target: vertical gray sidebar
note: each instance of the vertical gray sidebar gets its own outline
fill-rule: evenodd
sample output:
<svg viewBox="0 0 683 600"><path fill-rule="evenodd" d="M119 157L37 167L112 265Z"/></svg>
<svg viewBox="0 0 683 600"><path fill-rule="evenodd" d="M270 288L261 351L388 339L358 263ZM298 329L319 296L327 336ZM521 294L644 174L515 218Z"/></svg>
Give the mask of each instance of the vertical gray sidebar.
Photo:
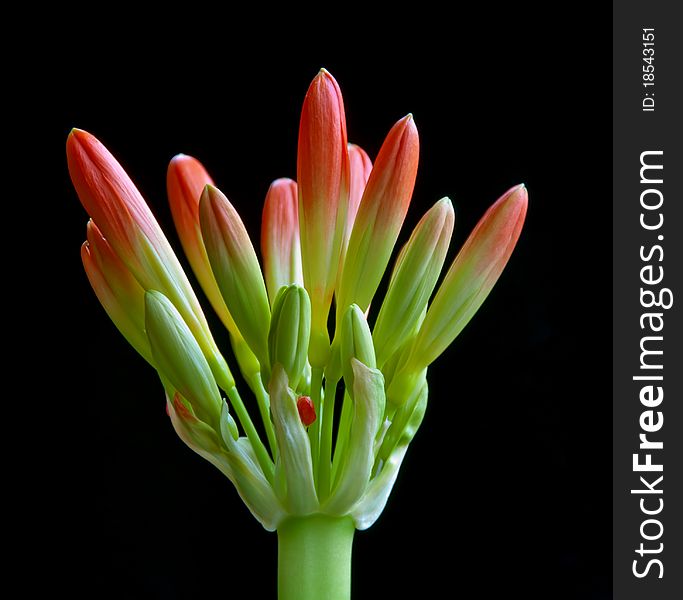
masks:
<svg viewBox="0 0 683 600"><path fill-rule="evenodd" d="M683 41L681 9L679 2L650 0L638 2L628 0L613 2L613 416L613 554L614 598L620 600L678 600L683 597L683 148Z"/></svg>

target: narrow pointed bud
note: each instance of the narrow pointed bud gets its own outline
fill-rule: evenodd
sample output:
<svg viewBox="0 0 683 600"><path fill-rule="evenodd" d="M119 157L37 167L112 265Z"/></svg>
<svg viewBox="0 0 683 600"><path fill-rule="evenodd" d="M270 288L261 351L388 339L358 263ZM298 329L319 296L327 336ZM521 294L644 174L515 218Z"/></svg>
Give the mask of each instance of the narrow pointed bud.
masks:
<svg viewBox="0 0 683 600"><path fill-rule="evenodd" d="M281 288L275 300L268 340L269 357L271 366L277 363L282 365L288 377L289 385L292 389L296 390L304 373L309 347L311 314L310 303L306 289L294 284ZM263 373L263 380L267 383L270 378L270 373Z"/></svg>
<svg viewBox="0 0 683 600"><path fill-rule="evenodd" d="M85 131L74 129L67 138L67 160L72 181L83 206L99 228L109 244L144 290L159 290L171 301L180 313L197 340L221 385L227 385L232 376L212 337L200 305L176 257L155 218L139 192L122 167L105 147L93 136Z"/></svg>
<svg viewBox="0 0 683 600"><path fill-rule="evenodd" d="M162 293L148 290L145 294L145 324L155 365L163 379L167 380L191 405L196 416L202 421L211 425L217 425L220 419L222 400L214 377L207 361L192 333L175 307Z"/></svg>
<svg viewBox="0 0 683 600"><path fill-rule="evenodd" d="M343 254L345 254L348 243L355 220L365 188L372 170L372 161L364 150L360 147L354 144L348 144L348 148L350 171L350 177L349 196L343 245Z"/></svg>
<svg viewBox="0 0 683 600"><path fill-rule="evenodd" d="M376 368L376 360L372 337L366 318L362 310L356 305L351 305L344 314L341 326L340 343L340 351L341 363L346 389L352 393L354 386L354 372L352 368L352 363L354 359L359 361L367 367Z"/></svg>
<svg viewBox="0 0 683 600"><path fill-rule="evenodd" d="M90 283L101 304L120 332L147 362L153 364L150 346L144 328L144 290L139 284L113 250L93 221L89 221L87 228L87 241L82 245L81 254L83 265Z"/></svg>
<svg viewBox="0 0 683 600"><path fill-rule="evenodd" d="M84 207L93 220L97 222L105 237L122 259L136 276L142 275L148 268L142 255L140 244L142 238L165 258L173 253L155 219L141 195L122 167L105 147L93 136L85 131L74 129L69 135L67 141L67 160L72 182Z"/></svg>
<svg viewBox="0 0 683 600"><path fill-rule="evenodd" d="M348 245L337 297L338 316L352 303L358 304L363 311L367 310L385 271L408 209L416 179L419 153L419 137L411 114L396 123L387 136L373 167L360 204Z"/></svg>
<svg viewBox="0 0 683 600"><path fill-rule="evenodd" d="M329 350L329 335L327 329L327 319L337 276L346 221L349 181L349 164L344 106L340 90L336 80L323 68L312 82L305 97L301 116L298 145L297 174L299 198L299 218L303 274L305 286L309 293L312 309L312 331L310 355L311 364L320 368L326 363Z"/></svg>
<svg viewBox="0 0 683 600"><path fill-rule="evenodd" d="M441 272L453 231L455 218L452 202L447 198L443 198L426 213L417 225L397 259L388 288L373 331L373 339L377 354L377 363L382 367L386 361L401 345L414 329L425 309Z"/></svg>
<svg viewBox="0 0 683 600"><path fill-rule="evenodd" d="M175 226L185 253L195 275L212 306L226 327L233 335L237 332L237 328L223 300L212 272L202 237L199 220L199 203L201 195L206 185L213 185L213 181L204 167L197 159L180 153L170 161L167 173L167 188L169 203Z"/></svg>
<svg viewBox="0 0 683 600"><path fill-rule="evenodd" d="M302 424L306 427L310 426L315 421L317 417L313 403L309 396L300 396L297 400L297 408Z"/></svg>
<svg viewBox="0 0 683 600"><path fill-rule="evenodd" d="M207 185L200 200L200 226L212 270L223 298L240 332L262 365L268 362L267 340L270 321L270 308L265 285L256 254L247 232L239 215L227 198L215 187Z"/></svg>
<svg viewBox="0 0 683 600"><path fill-rule="evenodd" d="M303 285L298 209L298 195L296 182L285 177L274 181L267 192L262 217L261 242L265 279L271 305L281 287L293 284Z"/></svg>
<svg viewBox="0 0 683 600"><path fill-rule="evenodd" d="M167 189L171 211L181 243L195 275L214 310L230 333L231 343L241 371L247 378L259 371L258 361L244 341L223 299L212 271L201 233L199 214L199 204L201 195L206 185L213 185L213 180L200 161L190 156L179 154L170 161L167 173Z"/></svg>
<svg viewBox="0 0 683 600"><path fill-rule="evenodd" d="M410 360L410 370L418 371L430 364L437 358L462 330L479 308L495 284L508 261L520 235L527 209L528 199L527 190L522 184L511 189L489 208L475 228L456 257L429 308L423 324L417 336Z"/></svg>

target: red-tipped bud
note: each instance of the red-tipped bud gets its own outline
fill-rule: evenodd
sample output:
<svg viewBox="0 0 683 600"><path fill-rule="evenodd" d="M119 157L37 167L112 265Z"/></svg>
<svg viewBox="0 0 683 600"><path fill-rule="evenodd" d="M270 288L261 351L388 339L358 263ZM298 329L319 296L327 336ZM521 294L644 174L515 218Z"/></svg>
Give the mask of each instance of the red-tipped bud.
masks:
<svg viewBox="0 0 683 600"><path fill-rule="evenodd" d="M354 144L348 144L348 150L350 170L350 174L349 197L347 211L346 228L344 238L344 252L348 243L362 197L373 167L371 160L365 151L360 147Z"/></svg>
<svg viewBox="0 0 683 600"><path fill-rule="evenodd" d="M200 284L214 309L230 332L235 335L238 330L222 298L212 273L201 233L199 219L199 200L206 185L213 185L213 180L200 162L191 156L180 154L171 159L167 174L167 187L170 207L176 228L185 253Z"/></svg>
<svg viewBox="0 0 683 600"><path fill-rule="evenodd" d="M408 209L416 179L419 151L419 140L416 126L410 114L395 124L388 134L372 169L359 206L349 241L336 298L338 318L352 304L357 304L363 312L367 310L386 268Z"/></svg>
<svg viewBox="0 0 683 600"><path fill-rule="evenodd" d="M416 340L411 356L412 370L418 372L433 362L457 336L480 307L497 281L509 259L520 235L527 209L528 201L527 190L523 184L510 189L489 208L470 235L452 264L431 304Z"/></svg>
<svg viewBox="0 0 683 600"><path fill-rule="evenodd" d="M329 350L329 338L327 330L327 318L337 277L343 238L346 226L346 213L348 201L349 173L349 163L344 106L339 86L330 73L322 69L311 84L305 98L300 121L297 169L300 239L304 283L310 297L312 310L312 331L310 353L311 365L320 366L325 364Z"/></svg>
<svg viewBox="0 0 683 600"><path fill-rule="evenodd" d="M102 234L122 263L144 290L156 290L166 296L177 309L199 344L221 385L233 386L232 376L212 337L200 305L174 253L151 211L130 178L112 155L92 134L74 128L67 139L67 158L70 175L82 204L96 223Z"/></svg>
<svg viewBox="0 0 683 600"><path fill-rule="evenodd" d="M290 179L282 178L272 183L267 193L262 216L261 247L263 258L265 279L270 301L273 303L280 288L292 284L297 284L303 287L298 210L297 183Z"/></svg>
<svg viewBox="0 0 683 600"><path fill-rule="evenodd" d="M268 360L267 340L270 322L270 308L265 284L256 254L246 229L238 213L226 197L215 187L207 185L201 197L199 210L201 231L212 270L223 299L241 334L261 364L266 364Z"/></svg>

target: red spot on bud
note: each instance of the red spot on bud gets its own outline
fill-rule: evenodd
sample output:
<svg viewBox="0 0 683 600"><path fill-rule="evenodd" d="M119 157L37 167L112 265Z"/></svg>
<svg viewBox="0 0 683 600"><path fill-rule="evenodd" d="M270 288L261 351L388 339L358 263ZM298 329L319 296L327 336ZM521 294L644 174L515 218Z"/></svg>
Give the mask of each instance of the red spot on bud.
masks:
<svg viewBox="0 0 683 600"><path fill-rule="evenodd" d="M176 392L173 399L173 406L176 413L182 420L193 422L197 421L197 419L188 408L185 404L178 392Z"/></svg>
<svg viewBox="0 0 683 600"><path fill-rule="evenodd" d="M315 408L309 396L300 396L297 401L297 407L300 418L304 426L309 427L316 419L316 415Z"/></svg>

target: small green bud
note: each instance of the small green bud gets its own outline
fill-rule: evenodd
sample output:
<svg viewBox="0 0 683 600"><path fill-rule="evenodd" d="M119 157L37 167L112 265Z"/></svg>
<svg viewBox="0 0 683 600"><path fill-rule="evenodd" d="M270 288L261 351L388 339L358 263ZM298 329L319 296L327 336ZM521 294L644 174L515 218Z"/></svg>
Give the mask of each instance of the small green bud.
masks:
<svg viewBox="0 0 683 600"><path fill-rule="evenodd" d="M345 311L342 321L340 340L340 346L341 366L345 383L347 389L352 395L354 388L354 371L351 365L351 360L356 359L367 367L375 369L376 365L375 352L371 333L365 315L357 305L353 304Z"/></svg>
<svg viewBox="0 0 683 600"><path fill-rule="evenodd" d="M194 412L200 420L211 425L219 424L221 409L223 403L215 380L208 363L197 342L182 317L168 298L158 291L146 291L145 296L145 327L155 365L161 376L167 380L191 405Z"/></svg>
<svg viewBox="0 0 683 600"><path fill-rule="evenodd" d="M293 389L297 389L305 370L310 338L311 324L311 305L307 291L296 283L288 286L283 286L278 292L274 301L268 341L270 365L281 364L286 372L289 382L289 386ZM262 367L262 380L267 383L270 379L270 373Z"/></svg>

